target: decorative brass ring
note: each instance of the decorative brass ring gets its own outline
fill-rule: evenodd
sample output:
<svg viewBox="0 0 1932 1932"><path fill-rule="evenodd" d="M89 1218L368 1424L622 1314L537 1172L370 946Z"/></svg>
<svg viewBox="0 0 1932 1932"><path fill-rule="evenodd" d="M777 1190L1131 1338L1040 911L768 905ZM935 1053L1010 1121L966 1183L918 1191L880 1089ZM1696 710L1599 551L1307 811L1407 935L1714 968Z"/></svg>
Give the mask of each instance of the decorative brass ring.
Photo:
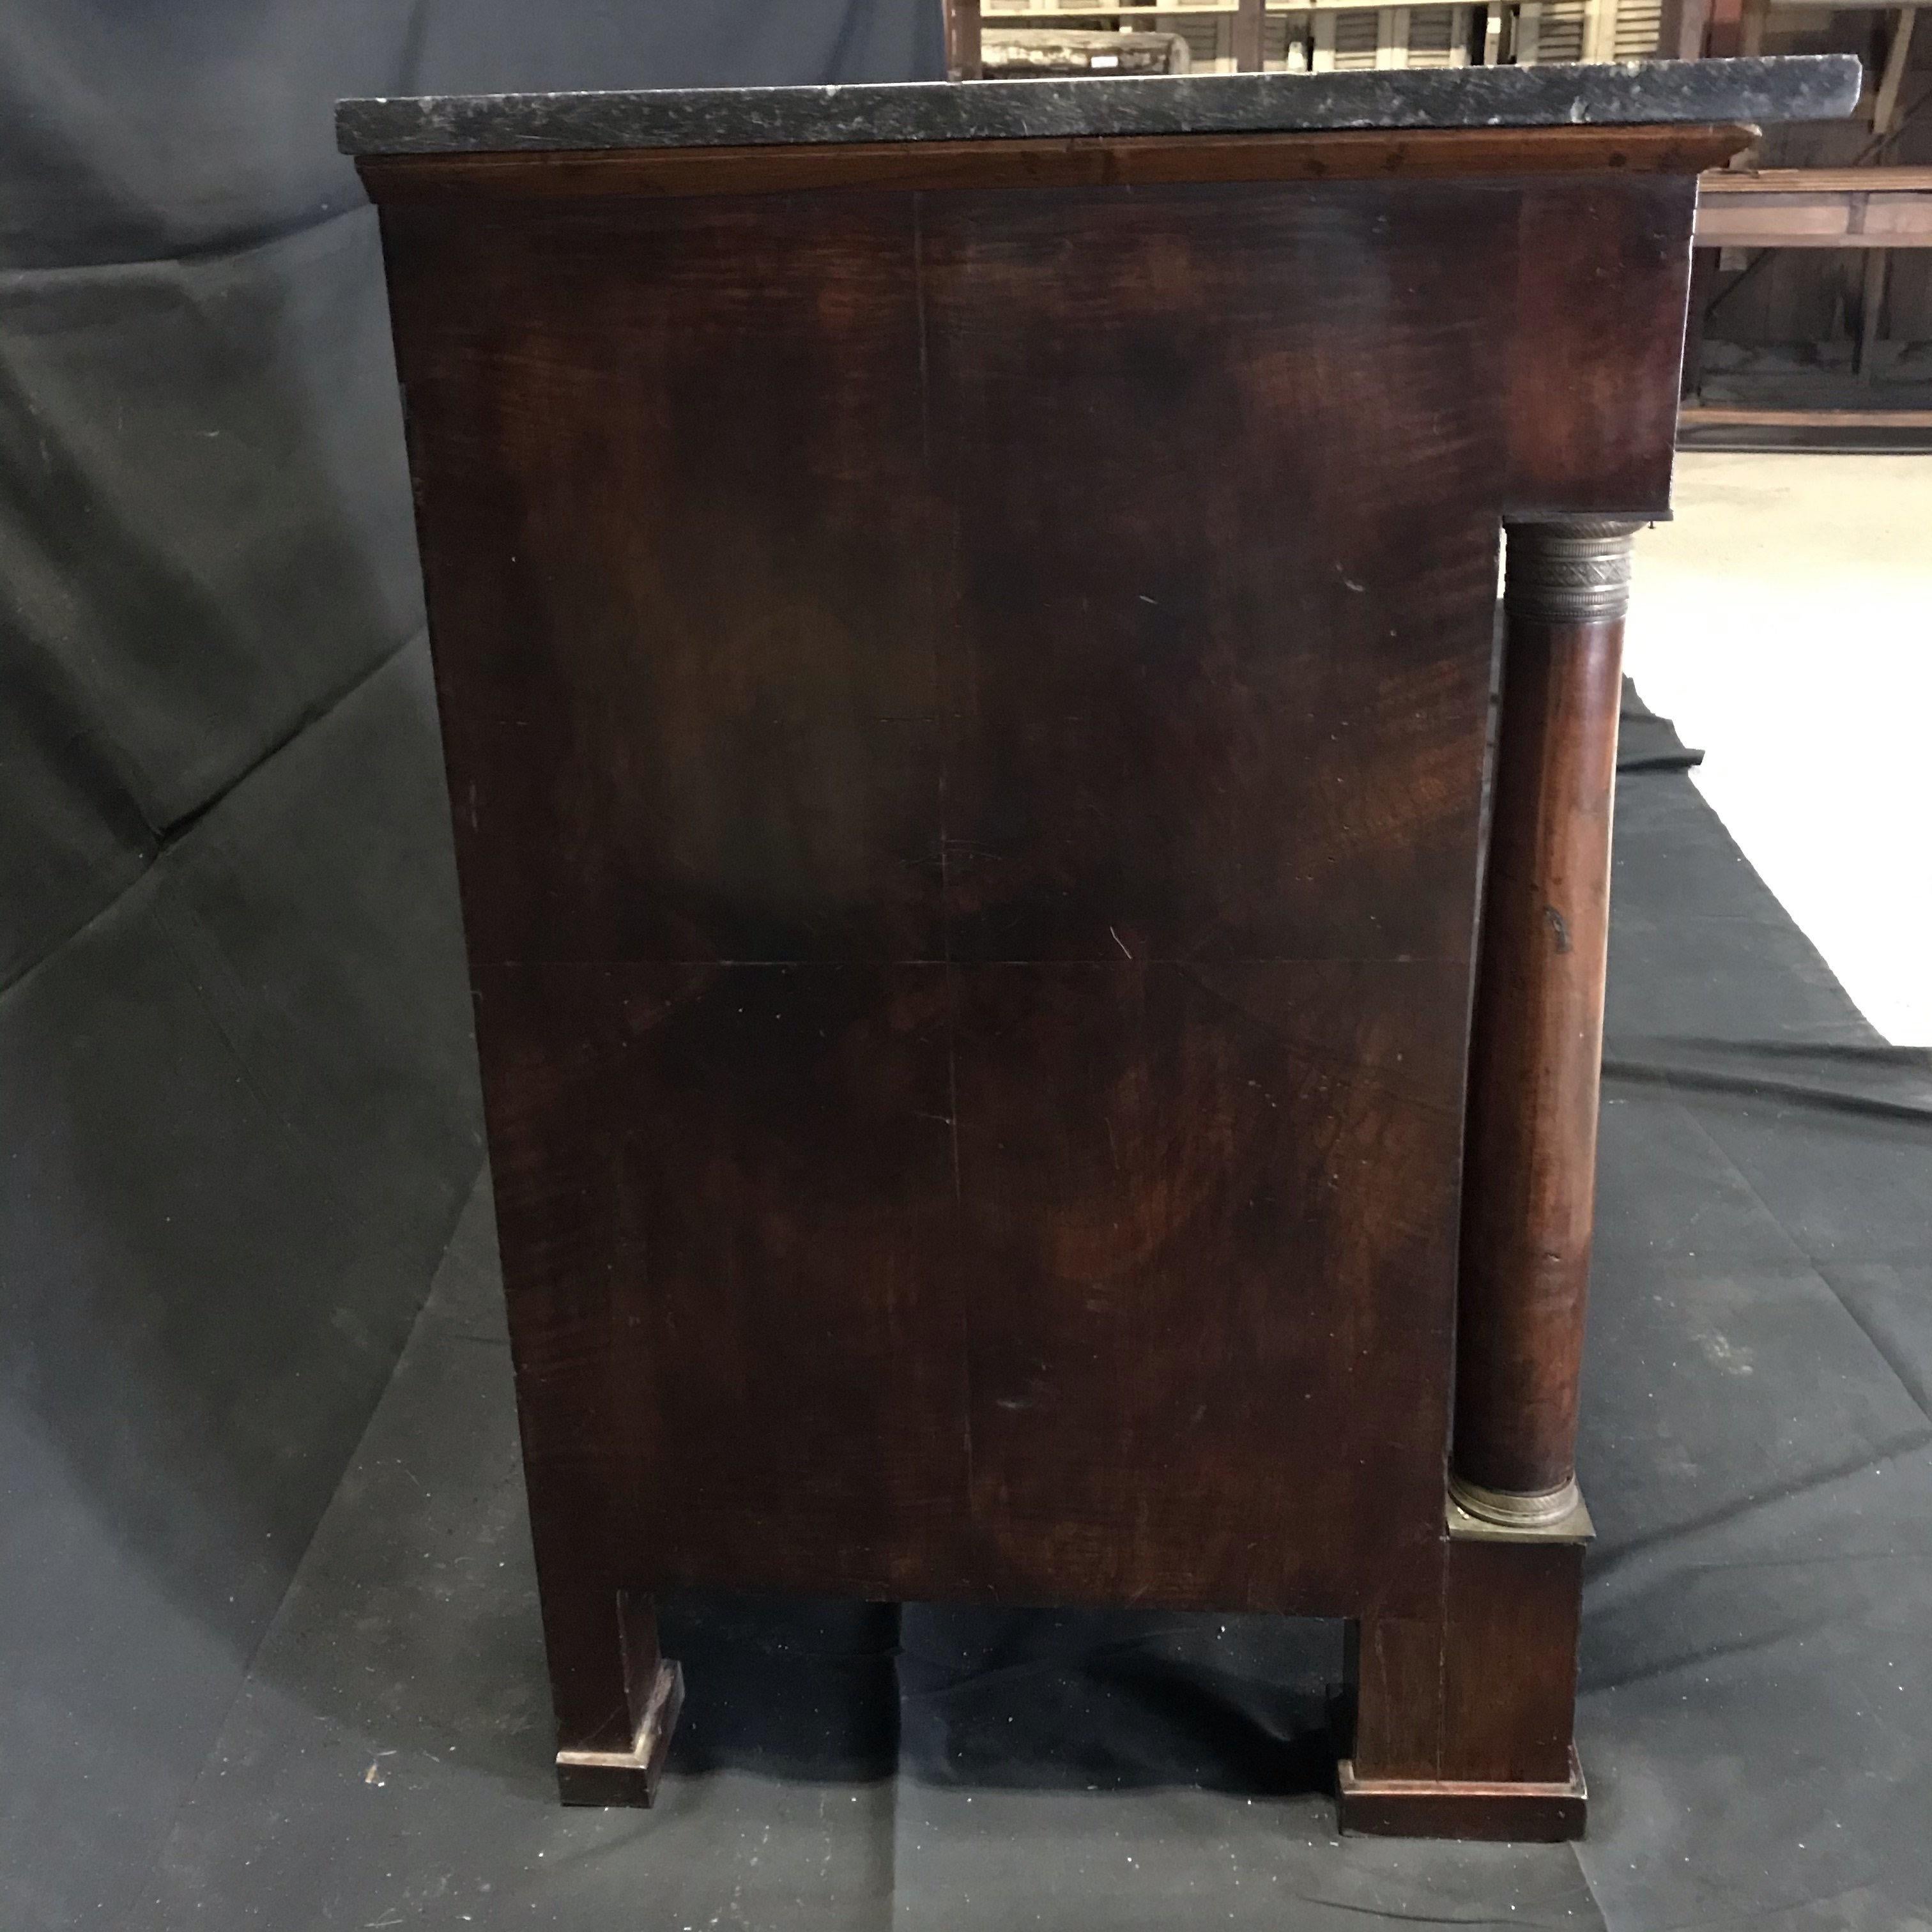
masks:
<svg viewBox="0 0 1932 1932"><path fill-rule="evenodd" d="M1531 1494L1497 1490L1472 1482L1452 1471L1449 1482L1450 1494L1458 1505L1470 1515L1504 1528L1540 1528L1562 1521L1581 1505L1580 1490L1574 1477L1555 1490Z"/></svg>
<svg viewBox="0 0 1932 1932"><path fill-rule="evenodd" d="M1508 549L1504 593L1506 608L1516 614L1556 623L1588 623L1621 619L1628 608L1631 572L1632 539L1640 524L1622 520L1578 519L1568 521L1509 523L1508 526Z"/></svg>

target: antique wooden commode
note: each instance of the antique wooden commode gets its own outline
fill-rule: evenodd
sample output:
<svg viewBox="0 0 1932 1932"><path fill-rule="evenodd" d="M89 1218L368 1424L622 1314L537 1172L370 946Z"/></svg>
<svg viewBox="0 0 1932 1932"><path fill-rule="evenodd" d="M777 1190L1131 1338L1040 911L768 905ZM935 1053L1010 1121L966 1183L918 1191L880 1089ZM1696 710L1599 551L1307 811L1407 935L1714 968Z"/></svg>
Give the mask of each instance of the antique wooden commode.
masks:
<svg viewBox="0 0 1932 1932"><path fill-rule="evenodd" d="M1341 1808L1356 1829L1556 1838L1582 1828L1584 1790L1570 1742L1584 1513L1572 1466L1592 1196L1619 647L1631 532L1666 511L1696 175L1745 145L1746 123L1846 112L1857 64L1822 60L348 102L340 130L381 212L428 583L565 1796L648 1802L682 1690L656 1642L652 1592L691 1583L865 1596L1268 1610L1349 1620ZM1500 725L1490 741L1499 536L1508 531Z"/></svg>

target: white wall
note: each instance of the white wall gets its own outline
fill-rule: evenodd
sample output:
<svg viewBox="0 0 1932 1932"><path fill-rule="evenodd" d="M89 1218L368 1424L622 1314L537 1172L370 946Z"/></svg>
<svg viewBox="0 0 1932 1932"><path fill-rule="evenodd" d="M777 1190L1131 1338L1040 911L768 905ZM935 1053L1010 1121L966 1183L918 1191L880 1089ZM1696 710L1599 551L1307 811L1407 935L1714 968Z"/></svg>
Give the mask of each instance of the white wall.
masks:
<svg viewBox="0 0 1932 1932"><path fill-rule="evenodd" d="M1932 456L1694 454L1678 458L1675 521L1640 535L1626 665L1645 700L1708 755L1694 780L1754 866L1875 1027L1894 1044L1932 1045Z"/></svg>

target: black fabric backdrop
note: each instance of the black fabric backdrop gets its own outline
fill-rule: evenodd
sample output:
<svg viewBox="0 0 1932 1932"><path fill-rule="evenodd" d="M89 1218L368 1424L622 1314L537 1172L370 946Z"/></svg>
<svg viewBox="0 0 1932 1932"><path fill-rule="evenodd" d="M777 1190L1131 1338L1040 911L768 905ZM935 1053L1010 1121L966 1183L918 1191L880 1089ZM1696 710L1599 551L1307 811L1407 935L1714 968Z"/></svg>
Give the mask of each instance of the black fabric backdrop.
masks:
<svg viewBox="0 0 1932 1932"><path fill-rule="evenodd" d="M344 92L909 76L938 70L938 16L922 0L658 0L658 4L16 0L0 29L0 1926L25 1928L1301 1926L1932 1927L1931 1076L1871 1034L1697 797L1669 728L1636 714L1627 724L1584 1473L1601 1534L1591 1563L1581 1738L1597 1795L1591 1840L1574 1850L1335 1843L1313 1735L1337 1634L1282 1621L686 1601L666 1621L691 1685L674 1778L651 1816L559 1810L491 1244L458 928L374 222L330 140L329 104Z"/></svg>
<svg viewBox="0 0 1932 1932"><path fill-rule="evenodd" d="M332 127L338 94L414 90L895 78L939 71L937 10L897 0L16 0L0 11L0 1926L116 1923L152 1862L396 1360L482 1160L467 1009L376 226Z"/></svg>

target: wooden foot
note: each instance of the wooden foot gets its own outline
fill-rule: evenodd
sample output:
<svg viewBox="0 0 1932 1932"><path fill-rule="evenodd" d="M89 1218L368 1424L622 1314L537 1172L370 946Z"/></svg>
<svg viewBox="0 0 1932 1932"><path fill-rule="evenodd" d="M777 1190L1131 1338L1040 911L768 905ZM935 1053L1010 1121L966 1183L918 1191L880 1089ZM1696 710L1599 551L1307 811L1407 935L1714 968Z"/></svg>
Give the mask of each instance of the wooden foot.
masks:
<svg viewBox="0 0 1932 1932"><path fill-rule="evenodd" d="M1553 1843L1581 1838L1585 1832L1587 1808L1585 1780L1573 1746L1570 1753L1570 1776L1562 1783L1361 1778L1351 1760L1343 1759L1338 1766L1339 1822L1344 1833L1460 1840Z"/></svg>
<svg viewBox="0 0 1932 1932"><path fill-rule="evenodd" d="M645 1708L630 1746L624 1750L564 1749L556 1753L556 1772L561 1801L572 1806L649 1808L652 1804L684 1695L682 1669L676 1662L660 1659L645 1702Z"/></svg>
<svg viewBox="0 0 1932 1932"><path fill-rule="evenodd" d="M554 1562L546 1570L544 1544L538 1536L538 1570L557 1726L556 1774L562 1802L572 1805L649 1807L652 1804L684 1694L681 1669L658 1652L654 1604L649 1594L614 1586L602 1572L586 1573Z"/></svg>
<svg viewBox="0 0 1932 1932"><path fill-rule="evenodd" d="M1555 1529L1506 1529L1474 1520L1453 1504L1447 1512L1442 1592L1432 1613L1418 1616L1368 1616L1350 1627L1347 1686L1339 1713L1339 1816L1344 1831L1394 1835L1547 1841L1582 1834L1586 1796L1572 1740L1583 1544L1590 1529L1582 1507Z"/></svg>

